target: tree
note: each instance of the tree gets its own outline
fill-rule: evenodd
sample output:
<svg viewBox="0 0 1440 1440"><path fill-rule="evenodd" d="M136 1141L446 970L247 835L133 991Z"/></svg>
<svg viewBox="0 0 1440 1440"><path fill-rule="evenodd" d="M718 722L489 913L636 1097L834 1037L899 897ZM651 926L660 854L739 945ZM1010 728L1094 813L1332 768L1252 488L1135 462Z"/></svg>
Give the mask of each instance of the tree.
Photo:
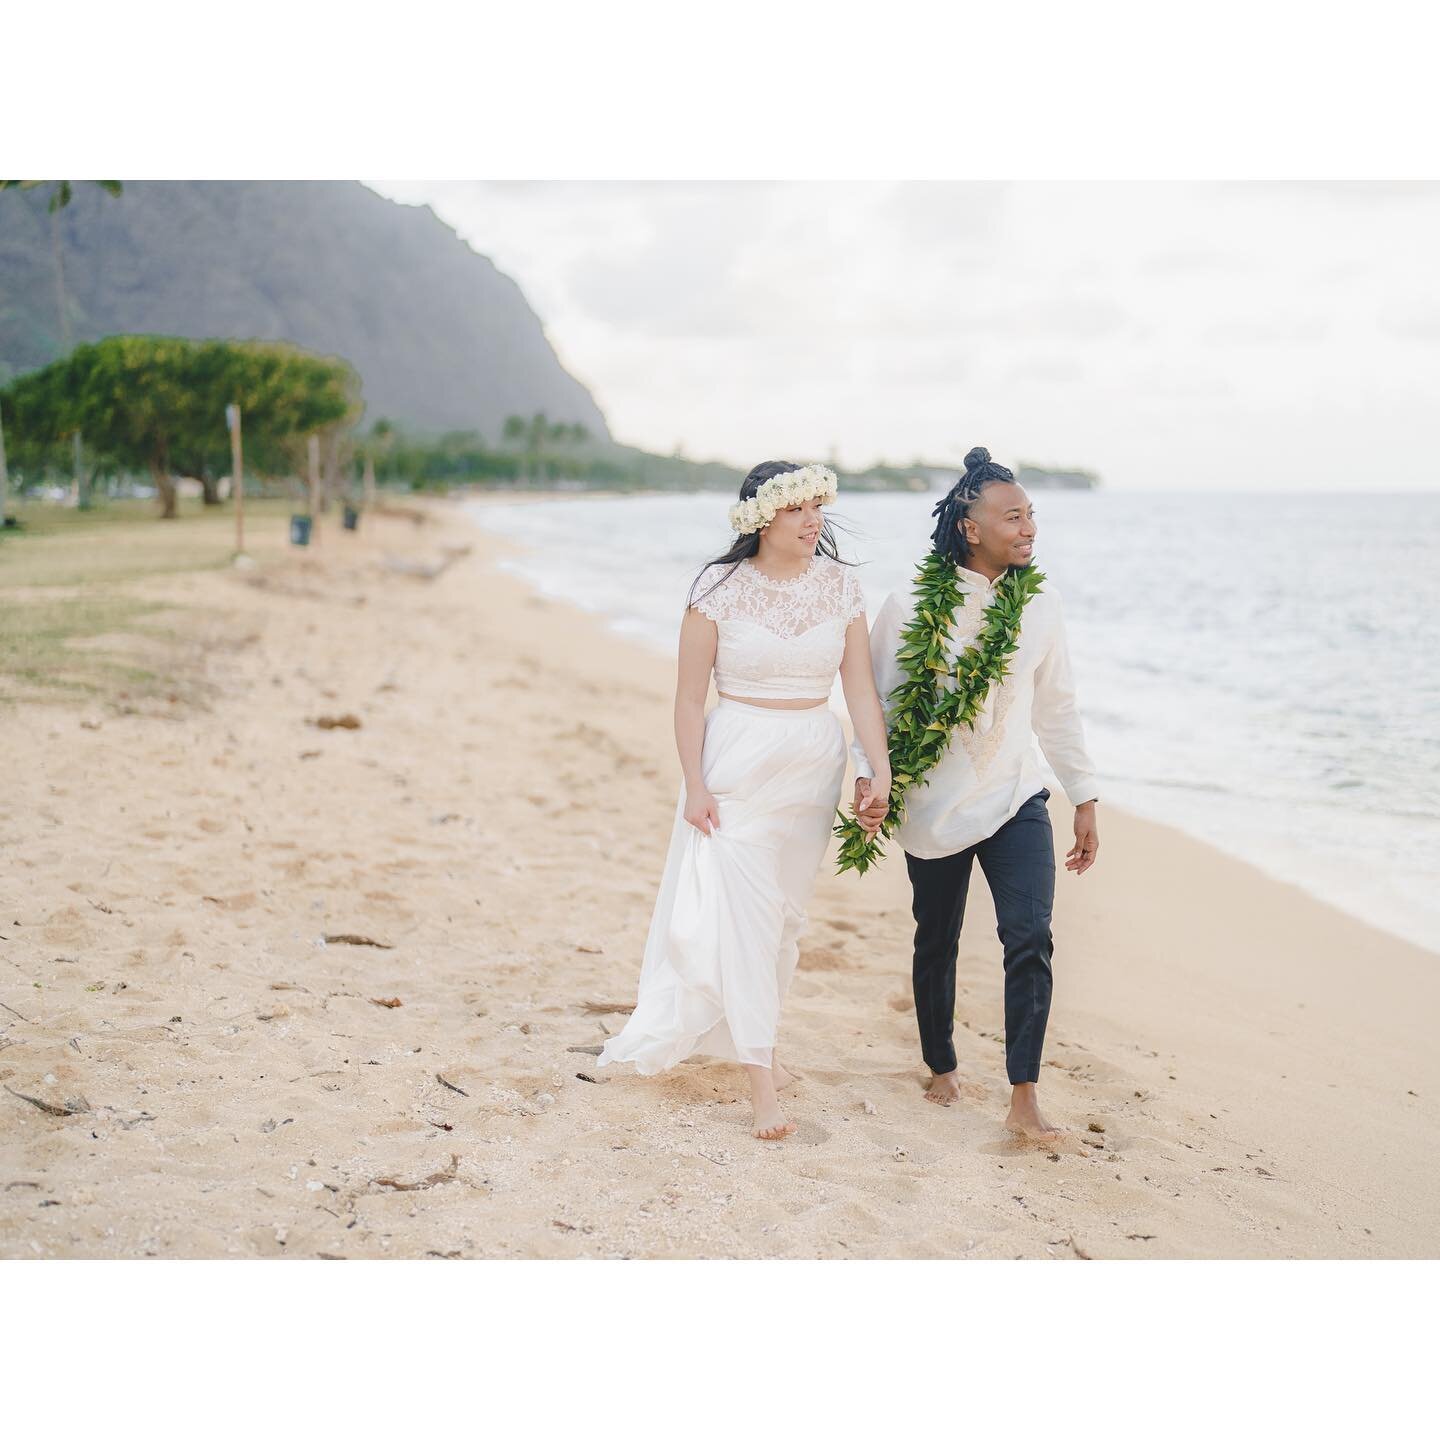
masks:
<svg viewBox="0 0 1440 1440"><path fill-rule="evenodd" d="M202 477L226 463L225 405L234 402L242 407L248 449L257 470L297 469L304 436L352 424L360 409L358 376L343 360L316 356L282 343L197 341L161 336L117 336L76 348L69 356L14 380L4 393L7 413L32 444L46 445L82 429L94 453L124 467L150 469L161 504L161 518L176 517L175 473Z"/></svg>
<svg viewBox="0 0 1440 1440"><path fill-rule="evenodd" d="M58 332L62 356L69 353L73 341L65 282L62 247L60 242L59 213L69 205L73 197L72 182L68 180L52 181L32 181L0 180L0 191L13 188L20 190L31 189L48 184L54 186L46 209L50 217L50 235L59 325ZM74 450L74 468L77 504L81 508L89 507L89 482L81 480L82 448L81 434L77 428L72 435ZM115 180L92 181L112 196L119 197L123 189L122 182Z"/></svg>
<svg viewBox="0 0 1440 1440"><path fill-rule="evenodd" d="M363 463L364 505L368 512L375 504L375 467L389 458L399 438L397 428L393 422L382 417L373 421L368 434L358 440L355 447L358 456Z"/></svg>
<svg viewBox="0 0 1440 1440"><path fill-rule="evenodd" d="M51 217L50 234L55 277L58 320L62 356L71 349L72 337L59 228L59 213L69 205L73 197L72 181L33 181L0 180L0 192L7 189L28 190L44 185L54 185L46 210ZM119 197L123 190L122 182L114 180L91 181L112 196Z"/></svg>
<svg viewBox="0 0 1440 1440"><path fill-rule="evenodd" d="M73 196L72 182L68 180L56 181L28 180L0 180L0 190L11 188L30 189L47 184L54 184L56 188L49 201L48 210L53 213L68 206ZM113 196L120 196L123 190L122 182L115 180L91 181Z"/></svg>
<svg viewBox="0 0 1440 1440"><path fill-rule="evenodd" d="M523 454L522 482L544 481L555 467L551 451L553 445L581 446L591 438L588 429L581 423L550 422L544 412L538 412L528 420L518 415L508 415L502 430L502 439L505 445L519 448ZM572 459L562 459L558 464L573 474L577 463Z"/></svg>

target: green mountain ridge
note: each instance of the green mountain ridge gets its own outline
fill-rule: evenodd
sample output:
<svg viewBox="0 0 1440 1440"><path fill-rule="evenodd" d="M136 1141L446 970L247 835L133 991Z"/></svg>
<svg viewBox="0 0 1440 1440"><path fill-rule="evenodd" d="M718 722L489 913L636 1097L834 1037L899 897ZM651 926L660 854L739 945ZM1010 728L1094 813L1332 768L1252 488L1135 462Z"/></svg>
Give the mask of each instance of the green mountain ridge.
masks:
<svg viewBox="0 0 1440 1440"><path fill-rule="evenodd" d="M282 340L348 360L362 375L367 422L384 416L419 434L475 429L496 445L507 415L545 413L551 421L582 424L598 441L610 440L605 418L587 389L564 369L519 286L424 207L401 206L352 181L127 181L120 197L77 184L71 204L56 215L72 339L77 343L113 334L166 334L186 337ZM63 351L47 188L0 193L0 382L50 362Z"/></svg>

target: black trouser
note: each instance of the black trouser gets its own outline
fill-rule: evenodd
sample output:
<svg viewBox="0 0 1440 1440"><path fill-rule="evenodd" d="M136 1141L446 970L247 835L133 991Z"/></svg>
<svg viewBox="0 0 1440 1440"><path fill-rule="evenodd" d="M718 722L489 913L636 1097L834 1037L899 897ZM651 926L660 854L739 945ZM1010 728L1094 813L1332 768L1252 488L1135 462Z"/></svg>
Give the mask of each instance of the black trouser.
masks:
<svg viewBox="0 0 1440 1440"><path fill-rule="evenodd" d="M958 1067L953 1042L957 953L972 863L977 858L992 894L1004 956L1004 998L1007 1074L1011 1084L1037 1082L1052 990L1052 916L1055 876L1053 841L1047 806L1049 790L1041 790L994 834L960 853L928 861L905 855L913 892L912 912L916 923L913 966L914 995L924 1061L935 1074L949 1073Z"/></svg>

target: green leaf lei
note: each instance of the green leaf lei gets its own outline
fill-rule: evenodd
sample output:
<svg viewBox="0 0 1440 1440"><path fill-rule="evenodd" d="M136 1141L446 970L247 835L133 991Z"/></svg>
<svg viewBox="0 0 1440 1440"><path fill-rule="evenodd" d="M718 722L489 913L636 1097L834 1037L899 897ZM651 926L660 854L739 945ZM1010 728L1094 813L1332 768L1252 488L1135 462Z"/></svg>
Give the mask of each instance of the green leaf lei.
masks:
<svg viewBox="0 0 1440 1440"><path fill-rule="evenodd" d="M901 631L897 660L905 677L889 694L888 746L892 772L890 808L876 836L867 835L856 818L839 812L833 832L840 840L837 874L851 868L862 874L885 853L879 839L888 838L903 819L906 793L913 785L926 784L928 773L946 753L954 728L974 723L992 686L1008 676L1010 657L1017 647L1024 607L1041 588L1046 577L1031 565L1011 568L998 582L974 644L961 652L952 665L945 657L955 611L966 601L954 563L932 551L917 567L912 621Z"/></svg>

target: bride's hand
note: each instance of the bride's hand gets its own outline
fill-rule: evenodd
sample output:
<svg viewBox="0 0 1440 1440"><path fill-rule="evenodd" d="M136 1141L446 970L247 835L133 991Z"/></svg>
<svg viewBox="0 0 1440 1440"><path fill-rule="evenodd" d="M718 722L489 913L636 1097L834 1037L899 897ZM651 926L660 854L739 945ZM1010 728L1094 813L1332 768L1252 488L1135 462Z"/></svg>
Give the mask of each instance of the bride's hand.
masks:
<svg viewBox="0 0 1440 1440"><path fill-rule="evenodd" d="M866 833L873 835L878 831L889 809L889 780L881 775L873 779L857 778L853 810L857 820Z"/></svg>
<svg viewBox="0 0 1440 1440"><path fill-rule="evenodd" d="M692 796L688 794L683 814L686 821L707 836L714 830L718 830L720 823L718 804L708 790L701 790Z"/></svg>

